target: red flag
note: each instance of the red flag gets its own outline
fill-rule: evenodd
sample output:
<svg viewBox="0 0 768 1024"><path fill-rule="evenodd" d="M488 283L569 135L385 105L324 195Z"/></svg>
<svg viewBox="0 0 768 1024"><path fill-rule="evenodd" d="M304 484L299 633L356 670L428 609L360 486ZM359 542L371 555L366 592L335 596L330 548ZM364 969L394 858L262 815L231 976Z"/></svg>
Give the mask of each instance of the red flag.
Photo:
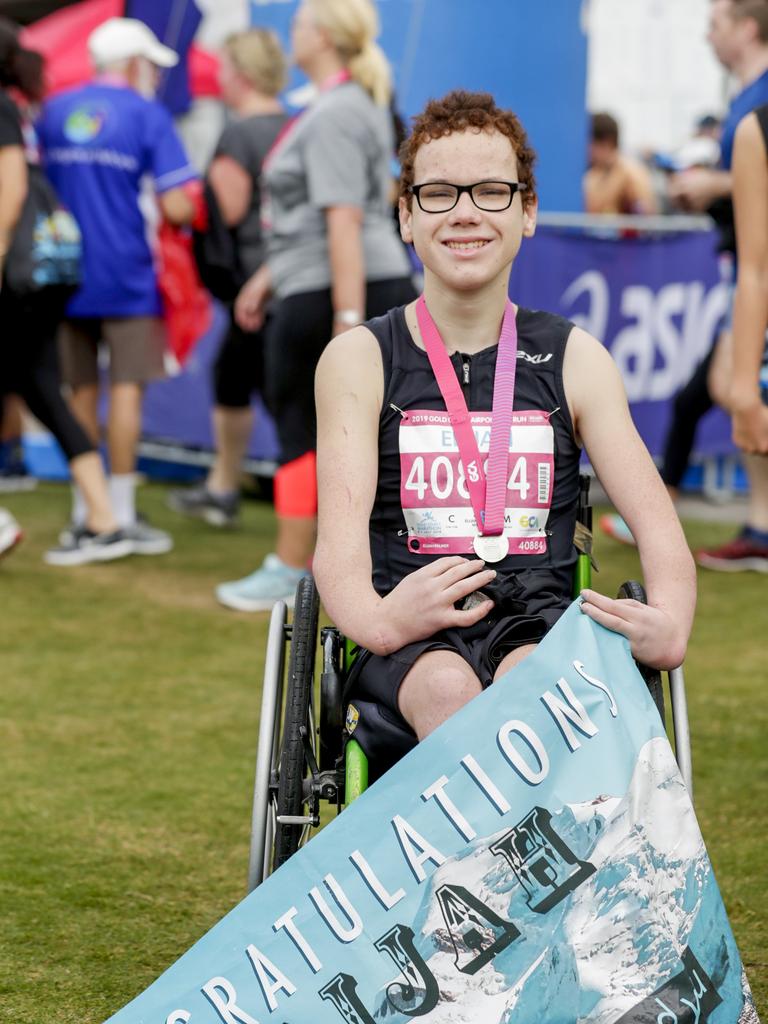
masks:
<svg viewBox="0 0 768 1024"><path fill-rule="evenodd" d="M109 18L124 16L124 0L83 0L83 2L61 9L24 28L20 35L22 45L44 55L46 63L46 91L48 95L82 84L92 78L93 70L87 48L87 40L92 30Z"/></svg>

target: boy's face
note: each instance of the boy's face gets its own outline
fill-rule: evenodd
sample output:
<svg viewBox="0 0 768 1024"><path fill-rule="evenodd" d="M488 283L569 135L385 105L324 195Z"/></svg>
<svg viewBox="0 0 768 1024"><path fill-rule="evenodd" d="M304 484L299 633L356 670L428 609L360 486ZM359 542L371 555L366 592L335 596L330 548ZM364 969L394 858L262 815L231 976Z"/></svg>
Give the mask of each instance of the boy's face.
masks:
<svg viewBox="0 0 768 1024"><path fill-rule="evenodd" d="M462 193L454 209L443 213L422 212L414 196L410 210L404 200L400 199L400 219L402 238L408 243L412 242L424 266L449 286L461 290L471 290L489 284L499 276L507 273L519 249L522 237L530 237L535 231L536 201L523 205L525 193L517 192L509 208L498 212L487 212L475 206L469 193ZM517 159L510 140L500 132L467 130L429 141L418 149L414 163L414 184L445 182L457 185L468 185L483 181L517 181Z"/></svg>

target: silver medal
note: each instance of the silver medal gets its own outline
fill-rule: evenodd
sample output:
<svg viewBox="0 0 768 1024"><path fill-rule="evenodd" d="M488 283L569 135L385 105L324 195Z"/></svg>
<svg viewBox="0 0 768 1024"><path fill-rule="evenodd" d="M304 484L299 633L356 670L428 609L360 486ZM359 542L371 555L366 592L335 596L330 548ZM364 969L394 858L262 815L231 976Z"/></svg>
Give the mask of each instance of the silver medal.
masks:
<svg viewBox="0 0 768 1024"><path fill-rule="evenodd" d="M479 534L474 537L473 544L474 549L479 558L486 562L494 563L503 560L509 552L509 544L508 539L504 534L494 535L483 535Z"/></svg>

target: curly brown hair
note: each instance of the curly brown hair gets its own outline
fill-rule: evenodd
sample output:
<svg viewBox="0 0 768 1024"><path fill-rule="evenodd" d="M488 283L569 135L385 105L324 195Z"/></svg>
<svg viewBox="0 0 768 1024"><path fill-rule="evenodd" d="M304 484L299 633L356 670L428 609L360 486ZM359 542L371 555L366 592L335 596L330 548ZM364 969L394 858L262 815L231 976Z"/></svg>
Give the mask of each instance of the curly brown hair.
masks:
<svg viewBox="0 0 768 1024"><path fill-rule="evenodd" d="M536 200L536 188L533 170L536 154L528 144L527 135L517 116L511 111L500 108L490 94L454 90L438 100L430 100L422 112L414 118L412 130L400 148L399 156L401 168L400 194L410 209L412 198L409 188L414 184L414 161L419 148L428 142L454 133L468 130L481 131L498 131L509 139L517 158L519 182L527 186L523 196L524 206Z"/></svg>

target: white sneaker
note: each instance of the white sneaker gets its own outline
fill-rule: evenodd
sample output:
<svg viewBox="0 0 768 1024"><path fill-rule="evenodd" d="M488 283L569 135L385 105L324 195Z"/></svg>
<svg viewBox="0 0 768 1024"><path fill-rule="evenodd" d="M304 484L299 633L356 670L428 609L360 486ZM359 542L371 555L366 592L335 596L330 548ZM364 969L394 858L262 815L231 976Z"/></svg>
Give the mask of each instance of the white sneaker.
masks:
<svg viewBox="0 0 768 1024"><path fill-rule="evenodd" d="M23 532L17 520L6 509L0 508L0 557L7 555L20 543L23 538Z"/></svg>
<svg viewBox="0 0 768 1024"><path fill-rule="evenodd" d="M240 580L221 584L216 589L216 597L221 604L234 610L250 612L269 611L279 601L285 601L288 608L293 608L296 588L299 581L307 574L308 570L292 568L286 565L274 554L268 554L261 567L250 575Z"/></svg>

